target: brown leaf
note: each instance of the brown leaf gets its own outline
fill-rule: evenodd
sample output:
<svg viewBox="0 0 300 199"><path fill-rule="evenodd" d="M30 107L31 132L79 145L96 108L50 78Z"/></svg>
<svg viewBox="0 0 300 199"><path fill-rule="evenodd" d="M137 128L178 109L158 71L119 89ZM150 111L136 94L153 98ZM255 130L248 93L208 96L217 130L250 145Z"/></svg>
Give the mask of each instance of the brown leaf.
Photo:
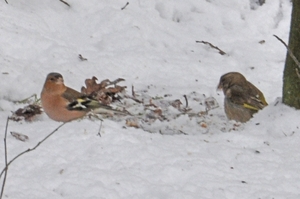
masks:
<svg viewBox="0 0 300 199"><path fill-rule="evenodd" d="M106 105L108 105L112 103L112 97L109 96L104 93L100 93L99 96L96 97L96 99L97 99L102 103Z"/></svg>
<svg viewBox="0 0 300 199"><path fill-rule="evenodd" d="M200 122L200 126L203 128L207 128L207 124L204 122Z"/></svg>
<svg viewBox="0 0 300 199"><path fill-rule="evenodd" d="M113 81L111 81L108 79L106 79L97 84L98 79L94 76L90 79L86 79L85 82L86 87L82 87L81 90L82 93L100 101L105 104L109 104L116 100L120 100L116 96L115 98L116 94L123 92L125 90L126 86L122 86L116 85L116 84L121 81L125 81L123 80L125 79L119 78ZM111 85L115 85L112 87L107 87Z"/></svg>
<svg viewBox="0 0 300 199"><path fill-rule="evenodd" d="M162 110L158 108L153 111L153 112L158 115L161 116L162 116Z"/></svg>
<svg viewBox="0 0 300 199"><path fill-rule="evenodd" d="M178 98L176 101L175 99L172 103L171 101L171 105L175 108L179 110L181 105L182 105L182 103Z"/></svg>
<svg viewBox="0 0 300 199"><path fill-rule="evenodd" d="M154 104L152 99L150 99L149 102L149 104L146 104L143 106L148 107L152 107L157 108L159 107Z"/></svg>
<svg viewBox="0 0 300 199"><path fill-rule="evenodd" d="M103 88L105 88L105 86L102 86L100 82L100 84L97 84L96 80L99 80L94 76L93 75L92 79L86 79L85 82L86 85L85 94L90 95L94 92L97 92Z"/></svg>
<svg viewBox="0 0 300 199"><path fill-rule="evenodd" d="M28 105L23 108L19 108L17 111L13 112L13 115L9 118L12 119L14 121L19 121L24 119L26 121L32 121L34 117L34 116L38 115L42 113L41 107L39 105L33 104L29 104L31 105Z"/></svg>
<svg viewBox="0 0 300 199"><path fill-rule="evenodd" d="M125 91L126 86L123 87L119 86L115 86L117 87L113 87L105 88L103 89L102 92L112 94L114 94L122 92L124 89Z"/></svg>
<svg viewBox="0 0 300 199"><path fill-rule="evenodd" d="M126 119L126 124L129 128L130 127L140 128L139 123L137 118L128 118L130 119Z"/></svg>

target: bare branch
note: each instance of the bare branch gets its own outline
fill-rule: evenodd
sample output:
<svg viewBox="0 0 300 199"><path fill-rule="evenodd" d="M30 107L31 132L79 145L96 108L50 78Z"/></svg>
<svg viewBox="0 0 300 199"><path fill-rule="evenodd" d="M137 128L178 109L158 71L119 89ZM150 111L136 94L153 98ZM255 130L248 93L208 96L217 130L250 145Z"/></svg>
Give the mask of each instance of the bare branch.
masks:
<svg viewBox="0 0 300 199"><path fill-rule="evenodd" d="M26 153L27 153L34 150L46 140L58 130L64 125L68 122L64 122L66 123L63 123L60 125L48 135L43 139L39 142L38 143L37 145L32 148L30 148L22 152L16 156L11 160L7 163L5 167L0 174L0 178L1 178L3 173L7 170L9 165L18 158Z"/></svg>
<svg viewBox="0 0 300 199"><path fill-rule="evenodd" d="M279 40L287 49L288 52L290 56L299 68L300 68L300 63L295 56L291 50L285 42L280 38L276 35L272 35Z"/></svg>
<svg viewBox="0 0 300 199"><path fill-rule="evenodd" d="M227 54L225 52L216 46L215 46L209 42L203 41L196 41L196 43L202 43L210 46L210 47L215 49L219 51L219 54L223 55Z"/></svg>
<svg viewBox="0 0 300 199"><path fill-rule="evenodd" d="M7 0L4 1L8 4Z"/></svg>
<svg viewBox="0 0 300 199"><path fill-rule="evenodd" d="M8 127L9 117L7 119L5 131L4 144L5 160L5 173L3 181L1 190L0 199L2 198L4 192L4 188L5 186L6 180L8 169L7 154L7 144L6 140L7 136L7 131Z"/></svg>

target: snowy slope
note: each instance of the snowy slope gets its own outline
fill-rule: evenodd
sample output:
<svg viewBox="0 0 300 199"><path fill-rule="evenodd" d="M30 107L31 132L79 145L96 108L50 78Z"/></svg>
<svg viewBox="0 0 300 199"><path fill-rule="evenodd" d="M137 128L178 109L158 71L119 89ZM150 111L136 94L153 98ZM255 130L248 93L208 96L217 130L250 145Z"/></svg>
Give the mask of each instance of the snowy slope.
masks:
<svg viewBox="0 0 300 199"><path fill-rule="evenodd" d="M205 199L228 198L297 199L300 195L300 157L297 146L300 141L298 122L299 112L280 103L282 84L282 75L286 53L284 46L274 38L273 33L288 42L291 7L290 0L272 0L259 7L253 0L240 0L130 1L127 7L121 10L127 1L68 0L71 8L59 1L39 0L16 1L8 0L8 5L3 1L0 7L0 44L1 83L0 100L0 128L4 133L6 120L11 112L25 105L12 103L35 94L39 95L46 75L54 71L62 74L67 85L78 90L84 85L84 80L93 76L103 79L123 78L130 94L132 84L140 97L146 91L146 95L169 100L180 99L183 103L186 94L193 113L205 110L204 101L207 97L214 97L220 106L202 117L190 117L183 115L167 122L156 121L145 130L125 127L125 120L104 120L101 131L102 137L96 136L100 122L85 119L66 124L36 150L24 155L9 167L4 198L73 198L198 198ZM246 124L239 125L226 119L223 108L223 93L215 91L221 74L237 70L264 92L269 105ZM9 135L7 140L9 160L24 150L33 147L59 125L43 114L33 122L10 122L8 132L15 131L29 136L29 141L21 142ZM223 50L227 55L220 55L217 50L196 41L207 41ZM4 167L4 148L0 145L0 162ZM89 61L82 61L78 57L79 53ZM185 134L176 134L177 130Z"/></svg>

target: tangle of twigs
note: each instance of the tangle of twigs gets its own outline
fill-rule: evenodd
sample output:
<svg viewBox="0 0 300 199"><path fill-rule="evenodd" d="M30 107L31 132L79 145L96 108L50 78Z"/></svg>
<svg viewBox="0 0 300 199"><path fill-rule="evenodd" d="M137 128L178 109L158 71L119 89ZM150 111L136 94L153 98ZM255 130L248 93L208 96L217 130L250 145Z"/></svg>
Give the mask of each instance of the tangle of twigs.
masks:
<svg viewBox="0 0 300 199"><path fill-rule="evenodd" d="M32 148L30 148L24 151L17 155L11 160L7 163L5 167L0 174L0 178L1 178L3 173L8 169L9 165L13 162L18 158L23 155L29 152L34 150L39 146L52 135L64 125L68 122L64 122L66 123L63 123L60 125L54 130L43 139L39 142Z"/></svg>

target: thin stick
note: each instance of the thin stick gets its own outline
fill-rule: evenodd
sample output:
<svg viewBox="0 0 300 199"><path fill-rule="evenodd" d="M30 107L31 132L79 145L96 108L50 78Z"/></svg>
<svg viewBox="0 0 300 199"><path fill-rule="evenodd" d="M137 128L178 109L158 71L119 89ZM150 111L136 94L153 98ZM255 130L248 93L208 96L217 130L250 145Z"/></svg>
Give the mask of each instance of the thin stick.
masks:
<svg viewBox="0 0 300 199"><path fill-rule="evenodd" d="M88 59L84 57L80 54L78 56L81 61L87 61Z"/></svg>
<svg viewBox="0 0 300 199"><path fill-rule="evenodd" d="M98 134L101 138L101 132L100 134L102 127L102 120L100 120L100 125L99 130L97 136Z"/></svg>
<svg viewBox="0 0 300 199"><path fill-rule="evenodd" d="M101 132L103 119L102 119L95 113L93 111L89 118L94 117L96 119L100 120L99 130L98 131L97 135L101 137ZM94 122L93 119L92 121Z"/></svg>
<svg viewBox="0 0 300 199"><path fill-rule="evenodd" d="M215 49L219 51L219 54L223 55L227 54L225 52L216 46L215 46L209 42L203 41L196 41L196 43L202 43L210 46L210 47Z"/></svg>
<svg viewBox="0 0 300 199"><path fill-rule="evenodd" d="M120 9L123 10L129 5L129 3L128 1L125 5L126 6L124 6Z"/></svg>
<svg viewBox="0 0 300 199"><path fill-rule="evenodd" d="M188 103L187 96L185 95L183 95L185 99L186 103L186 109L188 107Z"/></svg>
<svg viewBox="0 0 300 199"><path fill-rule="evenodd" d="M46 140L58 130L64 125L68 122L66 122L60 125L48 135L43 139L39 142L38 143L37 145L32 148L30 148L22 152L16 156L6 164L6 166L2 171L0 174L0 179L2 175L5 170L7 170L8 166L14 161L18 158L26 153L27 153L34 150L41 144Z"/></svg>
<svg viewBox="0 0 300 199"><path fill-rule="evenodd" d="M285 42L280 38L276 35L272 35L279 40L287 49L288 52L290 56L299 68L300 68L300 63L295 56L291 50Z"/></svg>
<svg viewBox="0 0 300 199"><path fill-rule="evenodd" d="M7 174L8 170L7 155L7 144L6 140L7 136L7 132L9 120L9 116L7 119L5 131L4 143L5 157L5 173L2 186L1 190L0 199L2 198L4 191L4 189L6 181Z"/></svg>
<svg viewBox="0 0 300 199"><path fill-rule="evenodd" d="M136 97L134 89L134 86L132 84L132 95L135 99Z"/></svg>
<svg viewBox="0 0 300 199"><path fill-rule="evenodd" d="M136 98L135 90L134 92L134 87L132 84L132 96L125 95L125 97L126 97L135 101L135 102L142 103L144 102L139 100Z"/></svg>
<svg viewBox="0 0 300 199"><path fill-rule="evenodd" d="M4 1L8 4L7 0Z"/></svg>
<svg viewBox="0 0 300 199"><path fill-rule="evenodd" d="M70 7L71 7L70 4L63 0L60 0L61 2Z"/></svg>

